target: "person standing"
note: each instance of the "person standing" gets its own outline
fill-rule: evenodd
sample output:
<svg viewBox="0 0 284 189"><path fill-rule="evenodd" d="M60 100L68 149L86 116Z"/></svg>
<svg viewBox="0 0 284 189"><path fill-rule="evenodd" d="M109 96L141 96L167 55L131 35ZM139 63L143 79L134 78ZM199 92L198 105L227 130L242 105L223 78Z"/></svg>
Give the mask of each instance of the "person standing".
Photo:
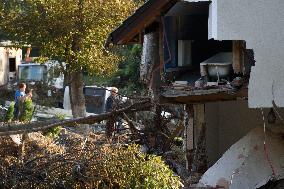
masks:
<svg viewBox="0 0 284 189"><path fill-rule="evenodd" d="M111 91L111 95L107 98L106 105L105 110L106 108L106 112L111 112L117 109L118 107L118 97L117 92L118 94L118 89L116 87L112 87ZM115 126L116 118L113 114L109 119L106 124L106 134L108 137L112 137L115 129Z"/></svg>
<svg viewBox="0 0 284 189"><path fill-rule="evenodd" d="M106 105L106 112L110 112L116 109L118 105L118 96L117 98L118 89L116 87L112 87L111 90L111 95L107 98Z"/></svg>
<svg viewBox="0 0 284 189"><path fill-rule="evenodd" d="M17 120L18 120L19 112L19 102L25 99L26 94L25 92L26 88L26 84L24 83L20 83L18 87L20 88L17 90L16 90L14 99L15 103L14 108L14 119Z"/></svg>

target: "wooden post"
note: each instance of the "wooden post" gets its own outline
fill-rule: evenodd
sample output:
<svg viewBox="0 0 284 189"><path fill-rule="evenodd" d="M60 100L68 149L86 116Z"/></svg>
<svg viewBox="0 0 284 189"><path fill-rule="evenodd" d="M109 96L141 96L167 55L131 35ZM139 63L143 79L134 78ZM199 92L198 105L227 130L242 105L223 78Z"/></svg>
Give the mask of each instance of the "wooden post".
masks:
<svg viewBox="0 0 284 189"><path fill-rule="evenodd" d="M194 118L195 140L194 145L195 143L194 158L193 156L192 167L192 171L194 172L203 174L207 169L207 165L206 146L206 134L205 115L205 105L203 104L197 104L195 105L194 106L194 113L195 111Z"/></svg>
<svg viewBox="0 0 284 189"><path fill-rule="evenodd" d="M233 40L233 67L234 73L239 74L244 73L244 42L239 40L235 40L234 42Z"/></svg>
<svg viewBox="0 0 284 189"><path fill-rule="evenodd" d="M184 108L184 117L185 133L185 143L186 161L186 168L189 172L191 170L192 160L193 160L194 144L194 112L193 105L185 105Z"/></svg>
<svg viewBox="0 0 284 189"><path fill-rule="evenodd" d="M193 104L194 114L194 131L195 135L194 140L194 148L197 148L198 139L199 139L202 128L202 127L205 123L205 111L204 104L195 104L194 106Z"/></svg>

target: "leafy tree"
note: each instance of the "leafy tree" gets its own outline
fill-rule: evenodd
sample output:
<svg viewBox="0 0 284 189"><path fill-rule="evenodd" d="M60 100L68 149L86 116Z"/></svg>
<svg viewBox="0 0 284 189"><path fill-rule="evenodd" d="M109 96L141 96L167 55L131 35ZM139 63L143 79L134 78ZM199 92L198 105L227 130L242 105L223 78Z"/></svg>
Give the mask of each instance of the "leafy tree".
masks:
<svg viewBox="0 0 284 189"><path fill-rule="evenodd" d="M42 55L68 64L65 69L62 65L61 69L64 73L71 90L71 103L72 113L74 117L85 116L85 100L83 94L83 70L87 70L92 74L108 75L116 69L120 57L109 52L105 52L104 43L108 33L112 30L128 16L135 8L137 4L129 0L1 0L0 11L0 30L7 34L10 39L19 44L29 44L40 48Z"/></svg>
<svg viewBox="0 0 284 189"><path fill-rule="evenodd" d="M134 91L138 91L141 93L143 88L142 83L138 81L140 81L140 65L141 59L142 49L141 45L135 44L137 45L130 45L124 46L121 48L119 48L117 54L121 55L123 58L120 62L119 60L118 70L110 76L106 77L95 77L95 81L98 85L111 86L115 86L119 88L119 93L124 94L131 95Z"/></svg>
<svg viewBox="0 0 284 189"><path fill-rule="evenodd" d="M125 93L129 94L133 92L138 90L139 92L143 88L141 82L139 82L140 80L140 66L142 50L141 45L132 45L134 46L125 47L121 52L122 56L125 57L120 63L119 68L120 68L116 74L116 76L120 76L118 81L113 80L113 85L117 86L122 87L125 92Z"/></svg>

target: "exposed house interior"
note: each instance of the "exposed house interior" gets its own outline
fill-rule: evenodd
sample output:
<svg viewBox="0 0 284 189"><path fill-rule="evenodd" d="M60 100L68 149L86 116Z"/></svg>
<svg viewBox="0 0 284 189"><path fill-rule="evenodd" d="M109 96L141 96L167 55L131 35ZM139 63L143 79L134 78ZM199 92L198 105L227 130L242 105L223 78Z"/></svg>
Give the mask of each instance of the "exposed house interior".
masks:
<svg viewBox="0 0 284 189"><path fill-rule="evenodd" d="M161 102L194 103L219 100L232 100L238 98L247 98L247 88L251 67L255 64L253 50L246 48L246 42L242 40L214 40L209 33L211 27L209 18L210 12L210 1L197 2L177 1L173 0L171 1L149 1L140 8L119 27L115 31L110 34L107 44L128 44L140 42L149 34L157 32L159 36L158 44L159 48L159 63L155 69L159 69L160 73L152 73L152 75L160 74L161 81L156 81L151 83L156 83L163 82L159 85L162 86Z"/></svg>
<svg viewBox="0 0 284 189"><path fill-rule="evenodd" d="M265 11L277 10L282 11L276 2L272 3L247 0L238 1L234 0L218 1L219 0L203 1L187 0L183 1L169 0L149 0L130 17L117 29L111 33L107 43L120 44L127 44L144 41L144 47L148 45L147 38L154 33L158 33L159 39L150 41L153 43L158 41L159 51L145 55L149 57L156 53L159 62L155 59L148 64L155 65L151 73L155 76L160 76L161 81L154 79L153 83L159 83L160 90L159 103L185 104L185 112L189 120L185 123L186 147L188 170L198 170L199 166L195 164L193 156L199 156L198 152L207 153L202 155L205 160L208 169L201 180L205 184L213 187L220 186L227 188L259 188L269 181L271 174L270 156L273 166L277 167L281 165L279 157L283 157L282 143L283 135L279 136L284 131L267 131L267 138L275 139L274 143L267 139L267 144L278 150L271 150L269 156L265 148L263 137L265 133L263 128L271 126L271 130L280 129L282 124L279 117L276 122L268 120L272 112L279 112L282 116L284 109L278 109L274 103L272 109L264 109L272 102L267 94L275 89L266 90L257 88L251 93L250 100L255 104L261 104L263 109L255 109L249 108L248 93L248 80L261 81L264 86L268 86L269 80L263 81L269 67L259 67L260 61L269 65L277 64L262 55L268 53L266 46L262 49L259 36L251 35L254 28L248 25L258 23L258 27L264 29L267 25L267 20L274 20L273 16L266 14L267 18L263 23L258 15ZM242 171L253 172L256 176L248 179ZM264 77L251 79L253 71L255 75L262 73ZM253 19L247 19L251 9L255 10ZM267 98L261 100L255 98L256 92ZM264 33L271 38L271 30L267 29ZM199 138L207 141L199 145ZM244 16L240 14L240 9L245 9ZM281 79L275 80L280 88ZM258 161L262 163L263 167L259 168ZM282 169L277 175L284 175ZM277 89L279 97L283 94ZM282 74L275 74L276 79ZM239 25L246 26L239 29ZM129 31L123 30L127 27ZM281 104L283 100L277 103ZM258 52L258 56L254 53ZM258 63L258 67L254 65Z"/></svg>
<svg viewBox="0 0 284 189"><path fill-rule="evenodd" d="M205 91L209 89L222 89L235 90L240 88L243 84L247 85L250 72L250 69L254 64L253 50L246 49L246 45L245 41L238 41L226 40L220 41L212 39L208 39L208 26L209 4L208 2L189 3L190 2L178 2L167 12L163 18L164 35L163 39L164 61L164 77L167 84L165 88L165 95L168 96L167 90L171 90L171 94L173 90L167 87L173 87L175 91L184 89L193 91L198 90L198 95L203 94L212 93L212 91Z"/></svg>

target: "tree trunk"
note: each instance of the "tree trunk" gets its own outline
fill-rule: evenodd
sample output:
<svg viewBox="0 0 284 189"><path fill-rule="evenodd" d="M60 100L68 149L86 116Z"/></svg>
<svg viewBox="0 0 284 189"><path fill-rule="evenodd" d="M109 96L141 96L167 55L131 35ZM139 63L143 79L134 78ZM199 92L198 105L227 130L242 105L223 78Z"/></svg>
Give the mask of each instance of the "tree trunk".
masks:
<svg viewBox="0 0 284 189"><path fill-rule="evenodd" d="M84 85L82 68L78 65L79 62L76 56L79 56L77 55L71 55L69 62L70 64L71 62L71 69L69 73L70 89L70 98L71 104L72 114L74 118L81 117L85 117L86 115L85 98L83 93L83 89ZM76 25L78 32L78 33L73 36L72 47L71 46L72 51L76 54L79 53L82 45L82 36L84 32L84 26L83 11L84 9L83 4L84 6L83 0L79 0L78 3L78 10L77 15L79 19Z"/></svg>
<svg viewBox="0 0 284 189"><path fill-rule="evenodd" d="M81 70L77 71L72 71L70 74L70 81L71 79L70 86L70 96L71 104L72 114L74 118L80 117L84 117L86 116L85 99L83 92L83 88L84 84L83 79L83 74Z"/></svg>
<svg viewBox="0 0 284 189"><path fill-rule="evenodd" d="M159 50L159 35L158 31L154 31L150 33L149 33L144 36L143 49L141 60L140 71L140 78L144 83L148 85L149 88L153 93L154 100L156 101L158 100L160 83L160 71Z"/></svg>

